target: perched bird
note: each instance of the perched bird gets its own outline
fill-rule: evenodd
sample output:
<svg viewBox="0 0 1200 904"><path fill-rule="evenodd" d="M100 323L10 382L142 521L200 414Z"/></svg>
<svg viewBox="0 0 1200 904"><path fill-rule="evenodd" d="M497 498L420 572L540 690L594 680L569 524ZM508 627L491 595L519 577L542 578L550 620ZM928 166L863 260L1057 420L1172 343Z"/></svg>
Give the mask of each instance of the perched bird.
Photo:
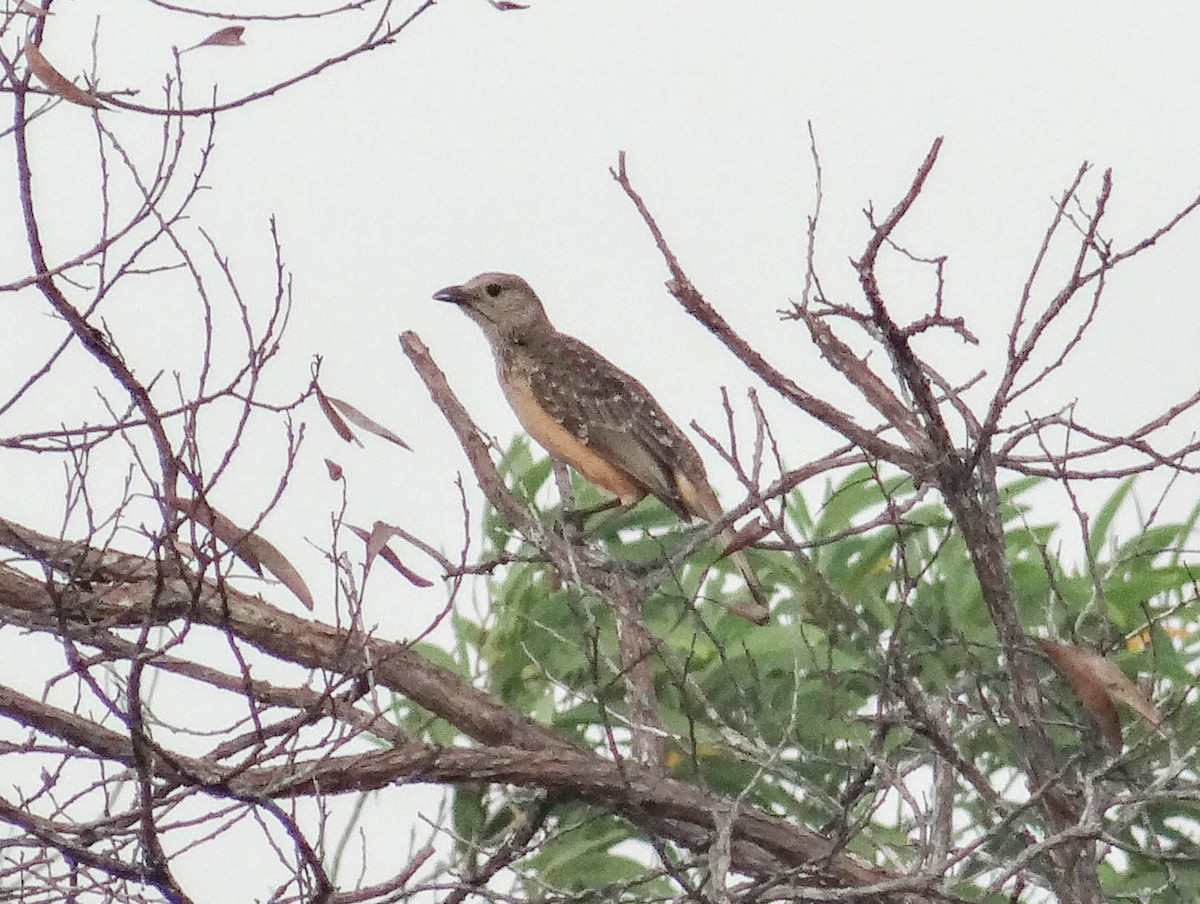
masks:
<svg viewBox="0 0 1200 904"><path fill-rule="evenodd" d="M712 523L723 514L696 448L641 383L582 342L555 329L536 294L521 276L490 271L459 285L442 288L432 298L457 305L480 326L491 346L500 384L511 407L529 434L553 456L568 464L599 487L613 493L620 505L631 506L652 494L686 522L694 516ZM754 603L742 602L731 610L761 624L769 618L768 599L743 550L730 554L749 587ZM721 533L726 543L732 542L732 527Z"/></svg>

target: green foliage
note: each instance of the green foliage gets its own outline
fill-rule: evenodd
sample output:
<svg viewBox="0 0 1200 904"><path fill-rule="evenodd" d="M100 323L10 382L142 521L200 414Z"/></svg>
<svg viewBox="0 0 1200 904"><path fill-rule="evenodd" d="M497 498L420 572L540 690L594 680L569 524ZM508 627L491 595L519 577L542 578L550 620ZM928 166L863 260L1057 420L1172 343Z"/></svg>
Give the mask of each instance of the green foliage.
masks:
<svg viewBox="0 0 1200 904"><path fill-rule="evenodd" d="M662 644L652 662L659 714L670 736L666 765L674 776L845 838L850 850L873 861L885 840L900 857L919 835L916 815L890 795L899 779L932 763L931 731L938 731L1007 801L994 807L960 774L956 779L958 842L985 839L955 866L956 893L974 900L1000 900L983 895L988 869L1025 849L1024 834L1042 837L1036 809L1014 809L1025 789L1005 790L1025 764L1007 724L1008 677L968 550L939 500L916 494L910 482L861 467L830 486L816 508L797 491L784 501L792 548L751 550L755 568L776 599L771 623L760 628L731 615L725 607L742 591L737 575L713 548L702 548L675 569L645 604L644 622ZM1081 534L1076 526L1033 522L1028 496L1045 485L1026 477L1004 489L1001 512L1015 597L1026 632L1118 655L1126 674L1155 682L1155 699L1170 711L1176 746L1191 750L1200 737L1191 688L1197 668L1195 572L1186 553L1198 513L1179 524L1142 525L1131 539L1117 541L1117 524L1128 526L1133 484L1123 482L1101 508L1079 553L1063 552ZM500 699L586 745L603 745L608 731L623 746L628 715L616 627L608 605L563 582L489 510L485 518L486 558L501 553L530 558L496 570L487 583L491 608L480 624L458 616L459 649L442 660L486 685ZM640 834L624 821L582 803L563 802L553 810L547 842L520 866L532 889L592 890L603 900L651 900L672 892L630 845ZM1197 856L1194 804L1163 798L1113 829L1128 853L1105 864L1112 893L1132 897L1165 884L1200 892L1200 870L1172 866L1169 880L1154 846ZM662 562L688 542L691 529L651 499L588 538L631 569ZM512 820L512 805L498 790L463 786L454 795L454 826L468 851L494 844ZM548 465L518 440L502 462L511 486L550 525L562 523ZM1064 681L1046 662L1047 690L1064 704L1050 708L1054 739L1063 749L1096 749L1096 730ZM1139 782L1167 761L1164 737L1125 712L1128 765L1119 782ZM405 710L404 727L433 741L448 743L448 726ZM918 693L936 722L922 725L897 692ZM574 489L580 509L603 501L594 489L580 481Z"/></svg>
<svg viewBox="0 0 1200 904"><path fill-rule="evenodd" d="M614 848L633 837L632 831L627 823L588 806L567 806L555 814L557 829L529 860L528 865L538 877L539 883L567 891L591 889L604 893L595 900L622 900L621 888L639 890L638 900L669 897L670 888L663 880L643 879L646 872L644 863L627 855L614 852Z"/></svg>

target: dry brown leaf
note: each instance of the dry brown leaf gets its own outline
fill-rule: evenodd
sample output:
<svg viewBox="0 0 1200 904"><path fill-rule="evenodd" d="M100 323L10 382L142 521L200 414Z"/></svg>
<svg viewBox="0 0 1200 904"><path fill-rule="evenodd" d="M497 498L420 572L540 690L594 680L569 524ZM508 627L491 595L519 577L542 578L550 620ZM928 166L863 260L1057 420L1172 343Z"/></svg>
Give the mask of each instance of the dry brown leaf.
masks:
<svg viewBox="0 0 1200 904"><path fill-rule="evenodd" d="M331 405L330 400L323 392L318 385L314 387L319 406L340 437L347 442L353 442L361 446L363 445L354 435L349 426Z"/></svg>
<svg viewBox="0 0 1200 904"><path fill-rule="evenodd" d="M1161 715L1155 706L1122 671L1116 663L1092 651L1077 646L1036 639L1037 643L1061 671L1111 747L1119 753L1123 746L1120 722L1114 703L1117 699L1130 707L1153 727L1158 728L1161 724Z"/></svg>
<svg viewBox="0 0 1200 904"><path fill-rule="evenodd" d="M1035 640L1062 673L1097 726L1101 734L1113 750L1119 752L1123 746L1120 718L1105 683L1098 675L1092 663L1081 648L1070 645L1059 644L1040 639Z"/></svg>
<svg viewBox="0 0 1200 904"><path fill-rule="evenodd" d="M528 9L530 5L518 3L513 0L493 0L493 6L497 9L503 11L522 9Z"/></svg>
<svg viewBox="0 0 1200 904"><path fill-rule="evenodd" d="M40 51L39 46L31 42L25 44L24 51L30 68L34 75L51 91L69 102L97 109L108 109L101 101L91 94L75 85L47 61Z"/></svg>
<svg viewBox="0 0 1200 904"><path fill-rule="evenodd" d="M249 534L243 544L251 544L254 553L265 568L269 571L295 595L310 612L314 609L314 601L310 591L300 574L290 562L279 550L263 538L255 534Z"/></svg>
<svg viewBox="0 0 1200 904"><path fill-rule="evenodd" d="M1159 728L1163 722L1161 713L1149 698L1134 682L1129 679L1115 662L1085 650L1085 654L1096 658L1096 669L1113 699L1122 702L1136 713L1153 728Z"/></svg>
<svg viewBox="0 0 1200 904"><path fill-rule="evenodd" d="M368 572L373 561L377 556L382 558L407 580L414 585L422 588L432 586L432 582L415 573L405 566L396 554L386 543L400 530L381 521L376 521L370 533L359 527L351 526L351 530L367 543L367 558L364 568Z"/></svg>
<svg viewBox="0 0 1200 904"><path fill-rule="evenodd" d="M1055 787L1047 787L1043 793L1043 801L1055 820L1062 826L1074 826L1080 822L1081 814L1076 806L1065 793Z"/></svg>
<svg viewBox="0 0 1200 904"><path fill-rule="evenodd" d="M376 556L386 547L389 540L396 532L392 526L377 520L374 524L367 541L365 570L369 570Z"/></svg>
<svg viewBox="0 0 1200 904"><path fill-rule="evenodd" d="M760 626L768 623L770 619L770 612L753 600L747 599L733 602L728 607L729 611Z"/></svg>
<svg viewBox="0 0 1200 904"><path fill-rule="evenodd" d="M759 541L770 532L770 528L760 519L754 519L730 536L721 556L727 556Z"/></svg>
<svg viewBox="0 0 1200 904"><path fill-rule="evenodd" d="M306 584L296 569L273 544L256 534L239 527L205 502L172 496L167 498L167 503L173 508L207 529L227 546L261 577L263 567L269 571L285 586L311 611L314 607L313 597Z"/></svg>
<svg viewBox="0 0 1200 904"><path fill-rule="evenodd" d="M241 39L245 31L245 26L227 26L211 34L200 42L188 48L184 52L204 46L243 46L245 42Z"/></svg>
<svg viewBox="0 0 1200 904"><path fill-rule="evenodd" d="M325 462L330 479L335 481L343 479L343 471L340 465L326 457Z"/></svg>
<svg viewBox="0 0 1200 904"><path fill-rule="evenodd" d="M53 15L52 11L43 9L23 0L19 0L15 9L15 13L23 14L39 18L43 18L49 15Z"/></svg>
<svg viewBox="0 0 1200 904"><path fill-rule="evenodd" d="M206 503L174 496L167 496L167 503L173 508L207 529L216 537L226 544L257 575L262 576L262 565L249 547L244 548L241 541L247 533Z"/></svg>
<svg viewBox="0 0 1200 904"><path fill-rule="evenodd" d="M328 401L347 419L356 426L398 445L403 448L411 451L411 447L395 433L367 416L349 403L334 397L327 397Z"/></svg>

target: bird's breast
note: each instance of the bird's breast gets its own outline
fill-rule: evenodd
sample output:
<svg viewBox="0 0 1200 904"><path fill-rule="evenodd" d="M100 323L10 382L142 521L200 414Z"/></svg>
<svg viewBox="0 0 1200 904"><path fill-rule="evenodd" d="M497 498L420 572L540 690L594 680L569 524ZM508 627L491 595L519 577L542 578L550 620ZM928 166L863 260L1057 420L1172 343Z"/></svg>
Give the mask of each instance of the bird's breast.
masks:
<svg viewBox="0 0 1200 904"><path fill-rule="evenodd" d="M618 497L624 505L635 502L646 496L646 491L627 473L609 461L548 412L533 390L532 379L537 365L518 356L497 356L498 377L506 398L521 424L530 435L553 456L573 467L594 484Z"/></svg>

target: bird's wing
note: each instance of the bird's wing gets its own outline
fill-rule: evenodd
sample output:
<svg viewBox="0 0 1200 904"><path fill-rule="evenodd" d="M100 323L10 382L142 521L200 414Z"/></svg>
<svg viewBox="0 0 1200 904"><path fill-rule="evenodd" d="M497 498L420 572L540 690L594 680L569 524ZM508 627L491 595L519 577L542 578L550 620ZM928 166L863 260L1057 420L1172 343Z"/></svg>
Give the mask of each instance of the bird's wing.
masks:
<svg viewBox="0 0 1200 904"><path fill-rule="evenodd" d="M640 383L585 344L560 334L555 344L555 354L544 357L530 379L531 390L548 413L590 448L620 469L683 518L692 516L675 480L678 472L703 475L703 466L693 446Z"/></svg>

